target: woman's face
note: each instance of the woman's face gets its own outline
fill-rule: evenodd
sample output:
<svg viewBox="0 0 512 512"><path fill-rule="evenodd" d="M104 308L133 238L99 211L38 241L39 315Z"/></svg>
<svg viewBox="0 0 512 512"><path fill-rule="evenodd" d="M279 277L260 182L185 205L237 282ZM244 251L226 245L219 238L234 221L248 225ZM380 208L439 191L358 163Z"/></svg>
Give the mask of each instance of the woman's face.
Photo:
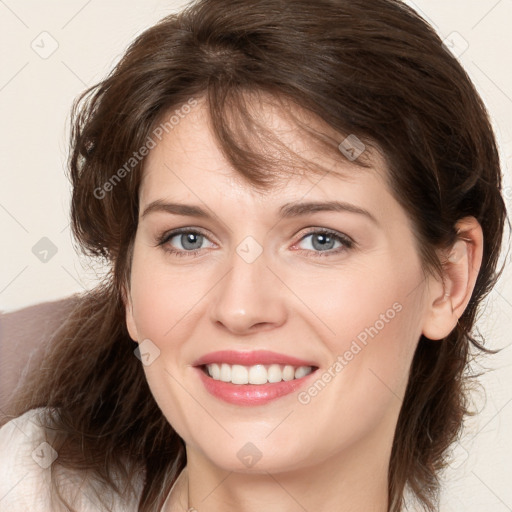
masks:
<svg viewBox="0 0 512 512"><path fill-rule="evenodd" d="M187 444L188 456L229 471L276 472L301 469L329 461L357 463L388 456L414 350L428 319L427 287L407 215L391 194L384 180L386 170L383 162L375 153L371 170L356 166L340 152L335 159L303 136L281 111L268 105L259 111L282 141L299 153L331 170L322 175L297 174L286 177L266 193L259 193L229 166L213 139L204 104L200 102L169 131L147 156L140 196L140 215L134 248L127 322L131 337L139 343L149 387L164 415ZM207 376L202 363L209 363L213 377ZM254 384L241 384L249 377Z"/></svg>

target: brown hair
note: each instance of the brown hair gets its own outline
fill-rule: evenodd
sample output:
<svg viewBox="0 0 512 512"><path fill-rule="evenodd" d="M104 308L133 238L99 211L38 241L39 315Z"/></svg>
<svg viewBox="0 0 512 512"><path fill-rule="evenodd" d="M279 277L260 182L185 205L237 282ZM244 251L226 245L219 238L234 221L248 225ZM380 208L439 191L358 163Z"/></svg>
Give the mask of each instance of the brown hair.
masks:
<svg viewBox="0 0 512 512"><path fill-rule="evenodd" d="M348 133L381 151L387 162L390 186L397 200L409 214L425 269L442 271L434 250L450 246L456 239L455 222L466 216L475 216L484 232L483 261L470 302L453 331L443 341L419 340L396 430L389 469L389 512L399 512L408 488L428 512L437 509L440 470L445 466L447 449L458 436L469 404L467 366L472 346L488 352L472 333L478 306L491 289L499 274L496 270L506 214L501 192L501 175L497 147L486 109L465 71L429 25L411 9L397 0L199 0L178 14L168 16L136 38L108 78L81 94L73 108L70 165L72 185L72 229L84 252L104 259L112 270L100 286L83 296L67 321L56 334L44 362L12 403L10 414L17 416L35 407L50 407L46 425L61 435L56 466L91 470L96 480L121 493L113 472L119 471L128 486L139 472L146 474L138 505L141 512L156 511L162 506L160 491L168 491L186 462L184 444L155 403L125 325L123 287L129 282L131 253L138 222L138 194L144 159L137 156L166 114L199 97L207 98L212 124L221 149L239 173L257 187L271 186L272 174L264 163L270 156L251 150L258 132L246 129L253 120L243 102L249 92L265 92L301 107L339 132L340 140L325 142L335 149Z"/></svg>

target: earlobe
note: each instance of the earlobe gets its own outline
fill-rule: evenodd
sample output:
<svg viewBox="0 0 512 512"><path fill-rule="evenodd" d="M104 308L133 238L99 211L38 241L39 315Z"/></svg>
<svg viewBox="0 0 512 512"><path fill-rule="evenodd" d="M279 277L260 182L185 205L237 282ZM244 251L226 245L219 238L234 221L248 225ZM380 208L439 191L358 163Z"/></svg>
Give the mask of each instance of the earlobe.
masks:
<svg viewBox="0 0 512 512"><path fill-rule="evenodd" d="M445 338L454 329L467 306L471 298L481 265L483 252L483 233L480 225L474 217L466 217L457 223L458 238L449 251L440 254L443 270L443 280L433 280L429 283L427 309L423 330L423 335L432 340L439 340Z"/></svg>

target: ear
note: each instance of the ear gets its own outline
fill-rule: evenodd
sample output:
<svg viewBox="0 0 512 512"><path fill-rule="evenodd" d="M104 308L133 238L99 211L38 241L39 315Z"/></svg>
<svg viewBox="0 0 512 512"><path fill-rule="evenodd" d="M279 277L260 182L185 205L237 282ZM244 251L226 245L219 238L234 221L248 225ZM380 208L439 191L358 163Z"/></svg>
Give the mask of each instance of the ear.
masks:
<svg viewBox="0 0 512 512"><path fill-rule="evenodd" d="M483 249L483 235L481 227L475 217L465 217L456 224L457 234L457 239L449 251L441 251L440 257L443 269L442 280L430 278L427 294L427 310L422 332L425 337L434 340L444 339L455 327L470 300L478 275L482 261Z"/></svg>
<svg viewBox="0 0 512 512"><path fill-rule="evenodd" d="M125 308L125 316L127 328L129 334L133 341L138 342L138 336L133 313L133 303L131 299L130 289L125 284L121 288L121 293L123 301Z"/></svg>

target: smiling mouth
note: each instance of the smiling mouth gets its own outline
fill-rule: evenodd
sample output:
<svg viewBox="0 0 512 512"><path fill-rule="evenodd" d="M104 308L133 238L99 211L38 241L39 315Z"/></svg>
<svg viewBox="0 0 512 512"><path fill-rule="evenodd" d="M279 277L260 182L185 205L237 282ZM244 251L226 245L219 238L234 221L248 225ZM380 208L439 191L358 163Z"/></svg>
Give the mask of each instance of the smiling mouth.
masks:
<svg viewBox="0 0 512 512"><path fill-rule="evenodd" d="M276 364L265 365L259 364L248 366L234 364L220 363L211 363L200 367L207 376L214 380L222 382L240 385L248 384L257 385L271 384L296 380L305 377L317 369L315 366L299 366Z"/></svg>

